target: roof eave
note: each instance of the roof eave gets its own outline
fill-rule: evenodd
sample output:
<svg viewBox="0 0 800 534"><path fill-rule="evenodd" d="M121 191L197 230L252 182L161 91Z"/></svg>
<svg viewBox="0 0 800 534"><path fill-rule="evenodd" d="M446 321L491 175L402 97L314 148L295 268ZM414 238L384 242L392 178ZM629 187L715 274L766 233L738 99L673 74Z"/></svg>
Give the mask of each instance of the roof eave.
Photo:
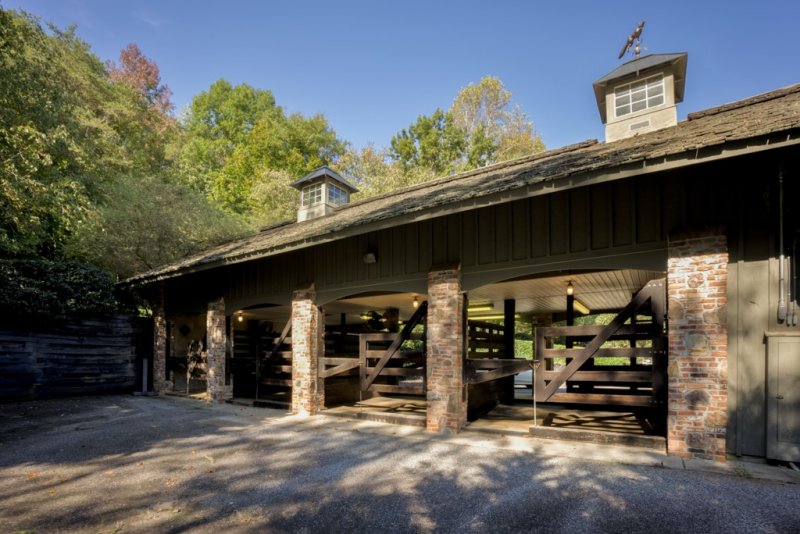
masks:
<svg viewBox="0 0 800 534"><path fill-rule="evenodd" d="M507 190L442 206L404 213L392 218L368 223L303 239L277 247L236 256L207 261L201 261L189 266L165 270L152 276L141 275L130 278L119 284L131 286L143 286L179 276L264 258L296 250L398 225L425 220L447 214L460 212L525 197L531 197L584 186L607 182L725 159L780 148L800 145L800 128L793 132L777 132L704 147L688 149L672 154L637 158L618 165L589 170L574 174L568 173L528 185L511 193ZM775 133L786 133L777 138Z"/></svg>

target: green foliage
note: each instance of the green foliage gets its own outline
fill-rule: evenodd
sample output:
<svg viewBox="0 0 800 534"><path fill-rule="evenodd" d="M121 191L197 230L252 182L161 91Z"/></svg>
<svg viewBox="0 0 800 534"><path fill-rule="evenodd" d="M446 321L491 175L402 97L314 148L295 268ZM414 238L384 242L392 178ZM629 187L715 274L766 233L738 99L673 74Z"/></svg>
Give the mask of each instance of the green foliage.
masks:
<svg viewBox="0 0 800 534"><path fill-rule="evenodd" d="M511 106L512 95L497 77L484 76L478 84L470 84L460 91L449 111L455 126L463 130L468 140L467 167L472 168L535 153L544 150L544 146L539 135L533 131L532 123L518 106Z"/></svg>
<svg viewBox="0 0 800 534"><path fill-rule="evenodd" d="M420 168L431 171L435 175L464 171L542 151L545 147L539 135L534 132L532 124L518 106L511 106L511 94L497 78L486 76L477 84L471 84L461 90L447 113L439 109L429 116L419 116L413 124L402 130L391 139L390 157L399 164L404 172Z"/></svg>
<svg viewBox="0 0 800 534"><path fill-rule="evenodd" d="M364 198L386 193L402 188L430 180L436 177L433 171L420 167L412 167L404 171L399 164L391 161L388 149L376 150L374 146L369 145L359 151L349 147L336 162L335 169L345 176L354 177L359 191L353 199Z"/></svg>
<svg viewBox="0 0 800 534"><path fill-rule="evenodd" d="M257 227L263 227L286 221L294 220L299 200L299 192L288 185L296 178L287 172L262 167L256 170L253 177L253 184L249 191L246 201L251 223Z"/></svg>
<svg viewBox="0 0 800 534"><path fill-rule="evenodd" d="M211 196L215 180L236 148L244 144L258 119L279 112L272 94L269 90L258 90L246 84L241 84L234 87L226 80L220 79L208 89L195 97L187 114L183 120L184 134L177 149L181 176L191 186L209 196Z"/></svg>
<svg viewBox="0 0 800 534"><path fill-rule="evenodd" d="M83 221L76 231L68 250L69 257L82 259L104 268L122 278L165 264L192 253L197 253L215 244L246 233L249 229L245 222L211 205L203 195L181 184L171 183L160 176L134 175L118 177L103 186L102 200L92 218Z"/></svg>
<svg viewBox="0 0 800 534"><path fill-rule="evenodd" d="M263 220L263 209L257 207L254 211L253 199L262 197L265 187L275 187L281 199L295 199L284 190L290 182L318 167L335 161L344 149L344 143L338 139L322 114L308 117L297 114L286 116L281 108L277 106L271 92L253 88L245 83L233 87L226 80L218 80L208 90L195 97L188 114L183 121L185 131L179 149L180 175L186 183L205 194L211 201L230 212Z"/></svg>
<svg viewBox="0 0 800 534"><path fill-rule="evenodd" d="M138 94L127 84L113 83L102 63L71 30L63 31L51 26L50 33L44 31L37 20L29 15L0 9L0 256L12 257L37 256L55 259L61 258L76 229L93 214L100 190L109 180L134 168L142 172L151 172L164 166L163 133L149 117L151 112Z"/></svg>
<svg viewBox="0 0 800 534"><path fill-rule="evenodd" d="M464 151L466 140L464 131L454 125L451 114L447 114L438 108L431 116L419 116L416 121L408 129L404 129L391 139L391 155L401 166L406 171L412 168L420 167L429 170L438 175L455 172L457 160Z"/></svg>
<svg viewBox="0 0 800 534"><path fill-rule="evenodd" d="M79 110L72 89L82 89L78 76L82 71L91 76L98 65L87 61L80 46L71 34L63 33L56 37L47 36L31 17L0 10L0 254L7 256L34 254L57 256L73 224L82 217L87 204L87 183L81 171L90 153L103 154L97 142L88 140L87 132L79 132L77 126L84 122L88 131L95 122L88 110ZM67 58L73 63L68 66L64 64Z"/></svg>
<svg viewBox="0 0 800 534"><path fill-rule="evenodd" d="M108 274L94 266L81 264L53 262L44 260L0 260L0 317L15 320L35 319L42 320L84 316L93 316L116 313L119 308L111 279Z"/></svg>
<svg viewBox="0 0 800 534"><path fill-rule="evenodd" d="M313 170L334 160L343 150L343 145L328 126L325 118L319 115L308 118L295 114L285 117L278 111L259 118L243 141L236 146L223 167L215 174L210 193L211 200L231 212L242 214L252 214L254 208L249 200L256 194L254 190L268 186L274 189L281 199L293 200L297 196L288 194L288 186L291 182ZM291 204L291 211L296 211L296 204Z"/></svg>
<svg viewBox="0 0 800 534"><path fill-rule="evenodd" d="M117 63L103 63L73 31L44 26L28 13L0 9L0 259L33 257L91 262L123 278L265 226L294 218L298 194L288 184L323 164L357 178L360 199L414 185L448 173L469 169L543 149L527 118L511 102L511 95L496 78L487 78L460 91L451 109L421 117L393 138L389 148L355 150L339 139L323 115L286 114L269 91L220 79L196 97L180 121L171 116L170 89L162 83L158 66L133 43L122 49Z"/></svg>

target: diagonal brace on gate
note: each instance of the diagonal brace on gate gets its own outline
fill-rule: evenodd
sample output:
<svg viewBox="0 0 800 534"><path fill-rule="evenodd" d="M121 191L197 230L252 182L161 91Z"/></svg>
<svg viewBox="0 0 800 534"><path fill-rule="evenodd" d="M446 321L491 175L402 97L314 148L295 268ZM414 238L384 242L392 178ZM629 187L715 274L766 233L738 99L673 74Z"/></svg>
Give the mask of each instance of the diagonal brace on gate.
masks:
<svg viewBox="0 0 800 534"><path fill-rule="evenodd" d="M405 325L400 333L370 372L368 373L362 386L362 390L368 390L378 376L391 358L397 353L404 341L408 340L414 328L426 317L428 304L427 300L423 302Z"/></svg>
<svg viewBox="0 0 800 534"><path fill-rule="evenodd" d="M551 380L547 386L538 389L536 393L536 400L542 403L552 396L562 384L581 368L588 359L594 356L603 344L607 342L624 324L631 317L645 304L650 300L654 318L658 323L663 319L664 299L664 280L656 280L650 282L636 294L624 309L616 316L612 322L587 344L585 348Z"/></svg>

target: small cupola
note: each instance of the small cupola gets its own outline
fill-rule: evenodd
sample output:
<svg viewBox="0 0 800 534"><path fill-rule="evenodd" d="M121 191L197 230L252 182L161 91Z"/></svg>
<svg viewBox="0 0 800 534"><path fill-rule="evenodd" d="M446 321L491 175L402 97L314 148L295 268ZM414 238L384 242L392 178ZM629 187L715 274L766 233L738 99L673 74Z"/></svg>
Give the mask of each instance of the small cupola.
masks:
<svg viewBox="0 0 800 534"><path fill-rule="evenodd" d="M324 165L289 185L301 191L300 205L297 218L298 222L322 216L332 212L336 208L350 203L350 195L359 191L350 182L328 167Z"/></svg>
<svg viewBox="0 0 800 534"><path fill-rule="evenodd" d="M638 134L677 125L677 111L676 104L683 100L688 56L685 52L672 54L652 54L634 58L598 80L593 85L598 108L605 127L606 142L627 138Z"/></svg>

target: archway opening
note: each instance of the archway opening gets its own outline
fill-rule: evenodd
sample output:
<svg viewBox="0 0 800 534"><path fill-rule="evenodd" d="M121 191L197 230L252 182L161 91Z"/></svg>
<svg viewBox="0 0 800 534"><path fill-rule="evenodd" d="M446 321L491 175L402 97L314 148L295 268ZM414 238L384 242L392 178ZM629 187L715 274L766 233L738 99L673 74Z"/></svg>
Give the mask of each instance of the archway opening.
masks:
<svg viewBox="0 0 800 534"><path fill-rule="evenodd" d="M659 400L664 387L666 355L654 354L653 339L663 335L663 316L653 319L644 307L637 308L630 318L620 319L622 327L609 334L608 327L644 288L664 277L664 272L630 269L597 271L572 271L520 277L488 284L469 290L469 323L482 321L497 325L500 349L494 351L479 339L470 341L466 362L494 357L510 361L527 361L530 368L509 377L495 372L496 379L482 383L480 372L468 378L471 390L469 419L472 427L524 432L540 429L563 428L609 432L621 434L663 435L665 423L664 403ZM597 349L578 367L571 362L593 347ZM513 371L513 366L507 363L503 367ZM561 380L566 372L570 379ZM601 333L609 339L597 338Z"/></svg>

